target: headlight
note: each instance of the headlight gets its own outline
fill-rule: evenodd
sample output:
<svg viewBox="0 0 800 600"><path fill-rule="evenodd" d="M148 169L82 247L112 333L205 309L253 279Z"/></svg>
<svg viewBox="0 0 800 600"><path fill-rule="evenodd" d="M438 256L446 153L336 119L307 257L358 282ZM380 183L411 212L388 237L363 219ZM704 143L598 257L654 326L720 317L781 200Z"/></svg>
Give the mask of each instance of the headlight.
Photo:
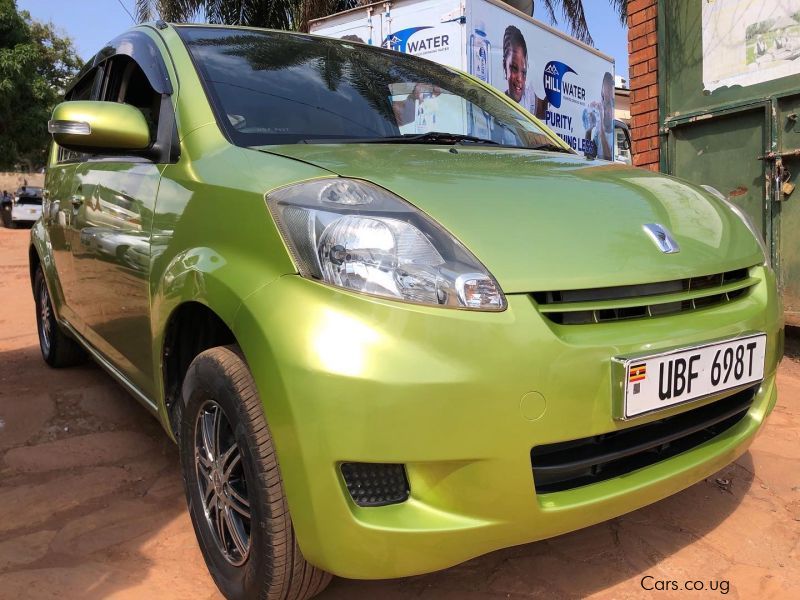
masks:
<svg viewBox="0 0 800 600"><path fill-rule="evenodd" d="M390 192L368 182L341 178L327 178L291 185L268 194L267 203L302 275L335 286L378 296L422 304L492 311L505 310L505 298L498 284L481 263L456 239L419 210Z"/></svg>
<svg viewBox="0 0 800 600"><path fill-rule="evenodd" d="M708 185L701 185L701 187L722 201L731 211L735 213L755 237L762 251L764 258L764 265L770 266L770 253L762 234L753 222L750 216L746 213L737 205L732 202L718 190L712 186Z"/></svg>

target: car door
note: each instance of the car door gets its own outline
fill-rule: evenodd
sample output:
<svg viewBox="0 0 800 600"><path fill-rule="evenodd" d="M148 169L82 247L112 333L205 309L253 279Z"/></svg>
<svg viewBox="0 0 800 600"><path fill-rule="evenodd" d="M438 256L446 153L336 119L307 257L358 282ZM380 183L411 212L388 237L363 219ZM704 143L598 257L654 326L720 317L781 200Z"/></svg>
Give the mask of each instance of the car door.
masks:
<svg viewBox="0 0 800 600"><path fill-rule="evenodd" d="M57 289L51 290L51 297L61 318L67 320L80 334L82 325L73 310L77 303L71 243L71 231L73 211L72 206L74 190L74 175L78 162L85 159L85 155L59 147L53 143L50 152L43 193L42 222L47 232L57 276L55 283ZM66 95L65 100L91 100L96 93L100 73L98 69L92 67L79 80Z"/></svg>
<svg viewBox="0 0 800 600"><path fill-rule="evenodd" d="M72 213L67 237L72 240L71 247L74 277L75 314L83 325L85 339L147 395L153 392L151 333L149 310L150 234L157 191L163 165L150 159L136 156L96 156L77 165L73 176ZM117 55L106 61L99 100L131 104L143 112L155 140L163 96L153 89L140 65L130 55Z"/></svg>

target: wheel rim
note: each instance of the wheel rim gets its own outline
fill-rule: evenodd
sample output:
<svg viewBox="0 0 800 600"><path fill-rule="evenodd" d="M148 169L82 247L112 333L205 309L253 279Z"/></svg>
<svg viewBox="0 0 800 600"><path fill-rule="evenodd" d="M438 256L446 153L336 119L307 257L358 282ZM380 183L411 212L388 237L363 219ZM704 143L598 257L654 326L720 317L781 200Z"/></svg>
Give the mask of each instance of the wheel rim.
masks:
<svg viewBox="0 0 800 600"><path fill-rule="evenodd" d="M198 413L195 425L195 458L196 474L205 517L218 549L229 563L235 566L241 565L247 560L250 550L251 515L249 498L240 450L234 438L231 426L221 407L213 399L205 402Z"/></svg>
<svg viewBox="0 0 800 600"><path fill-rule="evenodd" d="M40 343L42 350L45 355L49 354L51 342L51 308L48 291L44 282L40 282L39 291L39 333Z"/></svg>

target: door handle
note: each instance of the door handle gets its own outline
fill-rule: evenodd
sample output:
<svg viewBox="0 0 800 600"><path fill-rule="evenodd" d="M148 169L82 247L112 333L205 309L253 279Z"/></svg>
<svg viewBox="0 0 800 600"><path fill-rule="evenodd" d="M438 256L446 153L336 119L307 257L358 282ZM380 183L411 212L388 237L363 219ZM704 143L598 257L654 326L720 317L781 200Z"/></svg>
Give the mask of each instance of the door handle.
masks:
<svg viewBox="0 0 800 600"><path fill-rule="evenodd" d="M85 199L83 195L80 195L76 194L72 196L71 195L70 201L72 205L75 209L79 208L83 203Z"/></svg>

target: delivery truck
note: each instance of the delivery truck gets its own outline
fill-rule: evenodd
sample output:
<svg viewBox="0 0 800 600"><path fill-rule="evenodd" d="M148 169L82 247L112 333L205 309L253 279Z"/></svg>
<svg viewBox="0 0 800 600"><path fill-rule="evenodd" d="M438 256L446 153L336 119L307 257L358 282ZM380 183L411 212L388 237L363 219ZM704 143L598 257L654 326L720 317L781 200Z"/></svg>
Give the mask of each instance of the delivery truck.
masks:
<svg viewBox="0 0 800 600"><path fill-rule="evenodd" d="M614 88L615 65L612 58L569 36L530 17L500 0L395 0L369 4L312 21L309 28L312 33L383 47L415 55L465 71L498 89L543 121L576 151L611 160L615 159ZM446 103L433 101L418 111L414 123L405 126L411 131L430 131L448 117ZM480 115L470 115L469 127L473 135L480 135Z"/></svg>

